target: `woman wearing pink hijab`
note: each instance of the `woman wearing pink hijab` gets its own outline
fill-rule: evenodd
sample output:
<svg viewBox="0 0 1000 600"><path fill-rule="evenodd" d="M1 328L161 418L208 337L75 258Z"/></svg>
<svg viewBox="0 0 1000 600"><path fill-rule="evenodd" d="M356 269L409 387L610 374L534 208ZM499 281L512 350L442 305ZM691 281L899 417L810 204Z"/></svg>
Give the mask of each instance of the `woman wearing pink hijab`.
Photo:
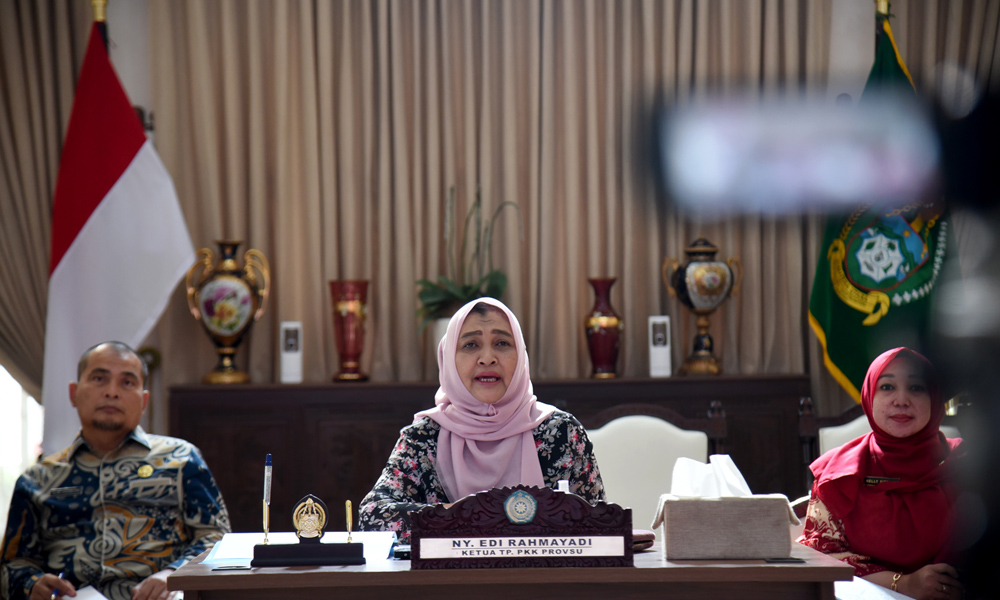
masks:
<svg viewBox="0 0 1000 600"><path fill-rule="evenodd" d="M558 480L569 479L571 491L593 504L604 499L603 485L586 431L572 415L538 401L533 394L524 339L517 318L503 303L489 297L467 303L453 316L438 349L440 387L435 396L435 407L415 414L413 423L404 428L380 478L361 504L359 522L361 530L393 530L404 540L410 538L409 512L437 503L450 504L468 495L487 489L521 484L556 488Z"/></svg>

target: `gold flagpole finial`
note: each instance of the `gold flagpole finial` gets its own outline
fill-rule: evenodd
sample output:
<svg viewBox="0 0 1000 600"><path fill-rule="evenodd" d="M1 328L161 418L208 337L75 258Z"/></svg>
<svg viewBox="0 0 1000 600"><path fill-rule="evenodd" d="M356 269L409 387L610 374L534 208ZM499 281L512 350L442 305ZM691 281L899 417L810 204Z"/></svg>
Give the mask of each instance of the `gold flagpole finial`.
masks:
<svg viewBox="0 0 1000 600"><path fill-rule="evenodd" d="M94 14L94 22L106 22L106 14L107 0L91 0L92 7Z"/></svg>
<svg viewBox="0 0 1000 600"><path fill-rule="evenodd" d="M874 0L876 7L876 12L883 14L889 14L889 0Z"/></svg>

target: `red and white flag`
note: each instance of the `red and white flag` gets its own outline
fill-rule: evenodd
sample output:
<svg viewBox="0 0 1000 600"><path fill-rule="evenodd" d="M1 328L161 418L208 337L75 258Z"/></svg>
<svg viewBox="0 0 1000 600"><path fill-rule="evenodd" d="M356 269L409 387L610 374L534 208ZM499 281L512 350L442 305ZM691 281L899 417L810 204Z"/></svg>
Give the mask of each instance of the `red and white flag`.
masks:
<svg viewBox="0 0 1000 600"><path fill-rule="evenodd" d="M79 428L79 420L68 398L68 384L76 380L77 360L87 348L102 341L119 340L137 348L157 322L179 280L195 260L194 250L172 181L146 134L110 63L100 24L94 23L81 71L60 163L53 206L51 254L42 396L45 413L43 451L46 455L69 445Z"/></svg>

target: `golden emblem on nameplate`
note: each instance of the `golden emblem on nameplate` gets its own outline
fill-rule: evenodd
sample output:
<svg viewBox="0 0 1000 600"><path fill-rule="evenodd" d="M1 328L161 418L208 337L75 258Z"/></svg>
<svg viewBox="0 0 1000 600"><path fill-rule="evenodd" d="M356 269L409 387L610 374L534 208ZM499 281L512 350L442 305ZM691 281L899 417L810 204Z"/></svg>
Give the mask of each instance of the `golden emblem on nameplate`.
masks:
<svg viewBox="0 0 1000 600"><path fill-rule="evenodd" d="M214 263L215 255L211 249L203 248L198 251L198 260L188 271L186 278L187 297L190 310L194 317L200 321L214 344L219 357L216 367L203 378L204 383L246 383L250 381L249 374L238 369L233 360L238 346L254 322L260 319L266 307L270 286L270 272L267 260L263 253L255 249L250 249L244 254L242 267L237 263L236 253L241 241L217 241L221 255L218 264Z"/></svg>
<svg viewBox="0 0 1000 600"><path fill-rule="evenodd" d="M296 529L296 534L302 541L313 540L319 541L322 536L327 519L327 511L325 503L317 497L310 494L298 502L293 511L293 523Z"/></svg>
<svg viewBox="0 0 1000 600"><path fill-rule="evenodd" d="M721 366L713 351L714 342L709 332L709 317L729 296L737 293L742 276L742 266L738 259L730 258L725 262L714 260L719 248L704 238L698 238L685 249L689 264L681 266L676 259L666 258L662 266L662 278L669 295L676 297L697 316L696 322L697 332L694 339L693 352L684 362L679 374L720 374Z"/></svg>

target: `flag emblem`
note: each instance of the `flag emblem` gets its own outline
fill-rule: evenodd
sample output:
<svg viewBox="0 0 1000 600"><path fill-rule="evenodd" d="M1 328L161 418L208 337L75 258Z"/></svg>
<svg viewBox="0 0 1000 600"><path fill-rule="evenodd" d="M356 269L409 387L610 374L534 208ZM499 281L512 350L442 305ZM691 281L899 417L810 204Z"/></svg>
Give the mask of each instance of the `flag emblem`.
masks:
<svg viewBox="0 0 1000 600"><path fill-rule="evenodd" d="M885 214L868 212L863 209L848 219L839 236L830 243L827 253L830 264L830 276L831 284L838 298L853 309L867 314L862 323L866 326L875 325L887 314L892 305L899 306L924 298L934 288L940 269L947 240L946 222L940 220L942 208L931 204L913 208L892 210ZM934 259L930 261L931 247L935 248Z"/></svg>

